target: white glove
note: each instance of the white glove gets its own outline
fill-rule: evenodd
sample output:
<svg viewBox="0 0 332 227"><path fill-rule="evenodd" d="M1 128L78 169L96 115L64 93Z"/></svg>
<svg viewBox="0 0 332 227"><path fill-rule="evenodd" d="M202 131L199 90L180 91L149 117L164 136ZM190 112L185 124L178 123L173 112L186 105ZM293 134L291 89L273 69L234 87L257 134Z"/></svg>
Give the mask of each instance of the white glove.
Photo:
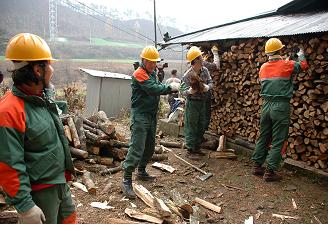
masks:
<svg viewBox="0 0 332 227"><path fill-rule="evenodd" d="M205 92L209 91L209 86L206 84L204 84L204 87L203 91Z"/></svg>
<svg viewBox="0 0 332 227"><path fill-rule="evenodd" d="M192 88L193 87L190 87L187 92L189 93L187 94L191 94L191 95L196 93L197 91Z"/></svg>
<svg viewBox="0 0 332 227"><path fill-rule="evenodd" d="M297 53L298 56L303 56L304 54L304 52L302 48L301 47Z"/></svg>
<svg viewBox="0 0 332 227"><path fill-rule="evenodd" d="M46 220L43 212L36 204L35 206L29 209L28 211L21 213L18 214L19 224L43 224L43 220L45 222Z"/></svg>
<svg viewBox="0 0 332 227"><path fill-rule="evenodd" d="M174 92L178 92L180 88L180 83L172 82L171 84L170 82L171 91Z"/></svg>

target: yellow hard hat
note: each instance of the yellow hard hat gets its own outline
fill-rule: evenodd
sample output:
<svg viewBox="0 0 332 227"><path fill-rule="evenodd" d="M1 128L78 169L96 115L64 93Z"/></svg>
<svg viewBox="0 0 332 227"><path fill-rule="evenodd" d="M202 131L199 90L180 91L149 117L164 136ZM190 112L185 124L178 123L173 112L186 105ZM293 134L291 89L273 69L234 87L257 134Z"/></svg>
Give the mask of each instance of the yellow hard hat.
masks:
<svg viewBox="0 0 332 227"><path fill-rule="evenodd" d="M266 42L265 47L265 53L269 53L277 51L283 48L284 46L281 41L277 38L271 38Z"/></svg>
<svg viewBox="0 0 332 227"><path fill-rule="evenodd" d="M190 62L199 56L203 55L202 54L201 50L196 46L192 46L189 50L187 54L187 61Z"/></svg>
<svg viewBox="0 0 332 227"><path fill-rule="evenodd" d="M141 58L146 59L150 61L156 62L161 60L160 57L158 50L153 46L146 46L142 51L140 55Z"/></svg>
<svg viewBox="0 0 332 227"><path fill-rule="evenodd" d="M6 49L5 56L7 60L20 61L30 61L49 60L54 61L57 59L53 59L50 49L47 43L40 37L34 34L26 33L20 33L11 38L8 43Z"/></svg>

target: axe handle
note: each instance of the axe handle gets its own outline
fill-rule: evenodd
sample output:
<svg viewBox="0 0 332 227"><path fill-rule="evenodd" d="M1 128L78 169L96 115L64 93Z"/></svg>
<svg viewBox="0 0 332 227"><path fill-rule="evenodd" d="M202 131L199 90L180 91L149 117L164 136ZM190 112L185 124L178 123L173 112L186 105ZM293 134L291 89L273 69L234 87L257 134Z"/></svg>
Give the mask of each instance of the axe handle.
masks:
<svg viewBox="0 0 332 227"><path fill-rule="evenodd" d="M183 159L177 155L172 151L170 150L173 155L180 160L184 162L190 166L194 168L200 172L204 174L208 174L206 172L192 164Z"/></svg>

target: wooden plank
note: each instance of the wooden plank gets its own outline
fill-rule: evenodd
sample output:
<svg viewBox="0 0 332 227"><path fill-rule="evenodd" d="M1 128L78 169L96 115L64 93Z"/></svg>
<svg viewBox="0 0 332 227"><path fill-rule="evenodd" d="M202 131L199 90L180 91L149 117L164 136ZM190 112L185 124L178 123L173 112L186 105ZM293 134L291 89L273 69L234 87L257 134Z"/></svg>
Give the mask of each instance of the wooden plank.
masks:
<svg viewBox="0 0 332 227"><path fill-rule="evenodd" d="M221 210L222 208L213 204L209 202L204 200L197 197L194 199L194 203L195 202L209 209L218 213L221 213Z"/></svg>
<svg viewBox="0 0 332 227"><path fill-rule="evenodd" d="M307 165L306 162L301 161L297 161L289 158L286 158L284 161L284 163L301 168L318 174L323 176L328 177L328 173L321 170Z"/></svg>
<svg viewBox="0 0 332 227"><path fill-rule="evenodd" d="M176 169L171 166L164 164L156 162L155 161L152 165L152 167L154 167L158 169L164 170L169 172L172 173L175 171L175 170Z"/></svg>
<svg viewBox="0 0 332 227"><path fill-rule="evenodd" d="M218 159L222 158L231 159L235 159L237 158L236 154L235 154L232 152L209 152L208 158L213 158Z"/></svg>
<svg viewBox="0 0 332 227"><path fill-rule="evenodd" d="M154 217L140 212L126 207L125 212L128 216L132 218L149 222L157 224L162 224L163 222L163 220L159 218Z"/></svg>

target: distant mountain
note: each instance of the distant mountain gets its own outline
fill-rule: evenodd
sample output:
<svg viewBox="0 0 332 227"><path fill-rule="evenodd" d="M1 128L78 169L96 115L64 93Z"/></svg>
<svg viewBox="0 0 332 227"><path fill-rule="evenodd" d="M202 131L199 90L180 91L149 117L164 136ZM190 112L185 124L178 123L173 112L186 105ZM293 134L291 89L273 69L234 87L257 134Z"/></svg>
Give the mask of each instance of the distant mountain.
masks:
<svg viewBox="0 0 332 227"><path fill-rule="evenodd" d="M103 48L91 46L91 38L101 38L110 41L122 41L140 44L144 46L147 43L151 44L154 39L154 29L153 22L143 19L133 19L125 21L112 17L112 15L107 17L96 13L98 6L96 6L96 11L90 11L93 17L87 15L81 12L83 9L78 4L68 0L61 0L62 4L58 4L58 12L57 16L58 22L58 36L70 41L69 43L56 43L50 45L55 45L59 55L74 58L81 55L81 51L85 51L85 54L93 57L98 56L101 58L107 56L107 53L103 53L103 49L106 51L109 47ZM0 0L0 41L7 40L15 34L23 32L27 32L34 33L39 35L47 40L49 39L49 0ZM159 25L159 30L157 27L157 41L162 41L162 34L167 32L172 36L176 36L183 33L175 28ZM80 46L90 45L89 50L84 50L80 50L80 54L70 53L66 53L66 45L70 45ZM0 43L0 55L4 54L3 43ZM97 52L89 54L88 51L93 51L98 48ZM117 51L122 51L118 47Z"/></svg>

